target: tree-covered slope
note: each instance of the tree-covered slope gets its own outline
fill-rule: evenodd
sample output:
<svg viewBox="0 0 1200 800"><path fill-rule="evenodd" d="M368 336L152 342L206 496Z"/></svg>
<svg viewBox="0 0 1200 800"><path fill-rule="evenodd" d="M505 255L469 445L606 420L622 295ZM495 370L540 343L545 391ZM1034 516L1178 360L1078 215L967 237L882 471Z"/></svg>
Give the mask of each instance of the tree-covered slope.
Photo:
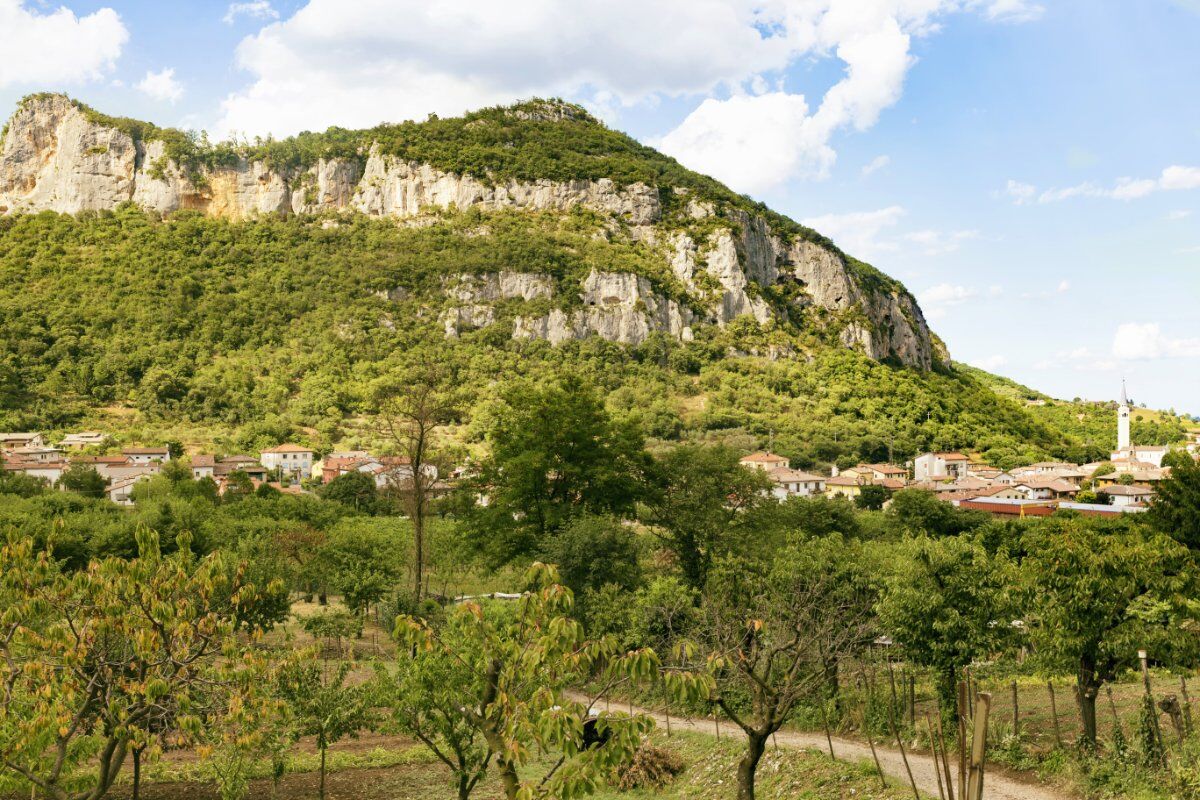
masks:
<svg viewBox="0 0 1200 800"><path fill-rule="evenodd" d="M466 273L493 274L538 263L554 283L574 284L584 272L617 264L671 296L673 276L633 244L596 237L594 215L513 212L444 214L437 223L411 227L356 215L329 226L296 217L239 222L182 212L165 221L131 206L112 213L18 215L0 218L0 429L101 425L122 436L195 436L234 449L294 436L324 447L371 439L362 420L373 382L431 360L454 372L466 413L456 434L469 443L477 434L472 422L505 380L575 370L608 390L611 408L639 419L650 436L668 441L691 437L758 447L773 434L776 448L807 464L907 456L927 448L979 449L1000 463L1067 453L1078 443L1016 401L998 396L974 375L956 369L918 370L877 361L829 342L820 330L784 331L745 315L724 326L698 325L691 342L656 332L634 346L593 336L559 343L511 337L514 318L581 301L569 293L496 302L494 323L446 338L443 311L456 300L444 287ZM741 354L795 346L797 356L772 359Z"/></svg>

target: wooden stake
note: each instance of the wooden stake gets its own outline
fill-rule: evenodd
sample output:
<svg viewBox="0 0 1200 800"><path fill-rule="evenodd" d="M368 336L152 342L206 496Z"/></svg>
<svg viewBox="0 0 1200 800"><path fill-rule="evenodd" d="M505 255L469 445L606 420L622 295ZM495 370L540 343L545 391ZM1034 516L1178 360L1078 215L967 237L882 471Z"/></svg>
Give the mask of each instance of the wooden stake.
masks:
<svg viewBox="0 0 1200 800"><path fill-rule="evenodd" d="M934 773L937 779L938 792L940 800L946 800L946 797L942 781L938 752L938 743L935 738L934 728L928 710L925 715L927 724L927 729L930 742Z"/></svg>
<svg viewBox="0 0 1200 800"><path fill-rule="evenodd" d="M1111 712L1113 717L1114 732L1119 734L1124 739L1124 734L1115 702L1111 686L1106 686L1107 695L1109 700Z"/></svg>
<svg viewBox="0 0 1200 800"><path fill-rule="evenodd" d="M1018 685L1016 680L1013 680L1011 685L1013 724L1013 732L1014 738L1019 738L1019 717L1018 694Z"/></svg>
<svg viewBox="0 0 1200 800"><path fill-rule="evenodd" d="M1052 682L1048 681L1047 686L1049 694L1052 714L1052 719L1056 743L1058 748L1062 749L1063 745L1060 727L1057 712L1054 688Z"/></svg>
<svg viewBox="0 0 1200 800"><path fill-rule="evenodd" d="M821 698L821 711L824 730L827 740L828 747L831 760L836 760L834 753L831 736L829 724L827 716L827 711L824 698Z"/></svg>
<svg viewBox="0 0 1200 800"><path fill-rule="evenodd" d="M943 731L940 705L937 710L937 734L941 749L942 768L945 776L945 783L947 794L947 800L955 800L951 770L949 763L947 750Z"/></svg>
<svg viewBox="0 0 1200 800"><path fill-rule="evenodd" d="M919 792L914 779L896 721L895 709L889 705L888 713L889 723L892 733L902 757L910 782L914 795L915 800L921 800ZM893 693L895 688L893 680ZM889 661L889 671L891 666Z"/></svg>
<svg viewBox="0 0 1200 800"><path fill-rule="evenodd" d="M965 800L967 795L967 770L966 733L968 698L968 689L967 684L965 680L958 682L957 691L958 731L959 785L959 797Z"/></svg>
<svg viewBox="0 0 1200 800"><path fill-rule="evenodd" d="M864 703L862 715L863 730L866 736L875 763L882 788L886 788L886 780L880 764L870 731L870 727L867 721L866 705Z"/></svg>
<svg viewBox="0 0 1200 800"><path fill-rule="evenodd" d="M967 800L983 800L984 775L986 751L987 725L991 704L992 697L990 693L982 692L977 695L976 713L973 719L974 728L969 771Z"/></svg>
<svg viewBox="0 0 1200 800"><path fill-rule="evenodd" d="M1154 732L1165 766L1166 758L1166 752L1159 721L1159 715L1154 703L1148 666L1148 655L1146 650L1139 650L1138 653L1145 690L1145 700L1153 725Z"/></svg>
<svg viewBox="0 0 1200 800"><path fill-rule="evenodd" d="M1193 722L1190 697L1188 691L1185 677L1181 675L1180 679L1181 695L1183 700L1182 709L1185 734L1190 736L1193 729Z"/></svg>

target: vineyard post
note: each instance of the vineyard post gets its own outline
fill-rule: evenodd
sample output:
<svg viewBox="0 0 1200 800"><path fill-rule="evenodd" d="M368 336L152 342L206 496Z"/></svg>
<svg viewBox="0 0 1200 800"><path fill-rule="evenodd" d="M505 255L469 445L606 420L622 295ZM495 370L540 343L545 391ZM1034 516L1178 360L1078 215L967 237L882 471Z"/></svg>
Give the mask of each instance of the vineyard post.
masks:
<svg viewBox="0 0 1200 800"><path fill-rule="evenodd" d="M969 772L967 800L983 800L984 774L986 750L987 726L992 697L990 693L982 692L977 695L976 702L976 712L973 719L973 736Z"/></svg>
<svg viewBox="0 0 1200 800"><path fill-rule="evenodd" d="M1055 695L1054 689L1052 681L1048 681L1047 686L1049 694L1053 725L1057 748L1062 749L1063 745L1060 726L1057 713Z"/></svg>

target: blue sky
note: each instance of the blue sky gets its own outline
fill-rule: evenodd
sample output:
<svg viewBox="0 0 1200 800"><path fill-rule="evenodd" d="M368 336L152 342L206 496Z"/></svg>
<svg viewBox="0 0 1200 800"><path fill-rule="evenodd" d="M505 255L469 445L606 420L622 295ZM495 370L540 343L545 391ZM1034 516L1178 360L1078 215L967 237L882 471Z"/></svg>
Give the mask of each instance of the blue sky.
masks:
<svg viewBox="0 0 1200 800"><path fill-rule="evenodd" d="M1124 375L1135 401L1200 414L1200 47L1200 0L651 0L513 0L502 4L471 0L246 0L236 3L0 0L0 106L7 109L30 90L64 90L102 110L225 135L255 135L456 113L481 105L552 93L582 102L613 125L829 234L846 250L906 282L957 359L983 366L1060 397L1113 398Z"/></svg>

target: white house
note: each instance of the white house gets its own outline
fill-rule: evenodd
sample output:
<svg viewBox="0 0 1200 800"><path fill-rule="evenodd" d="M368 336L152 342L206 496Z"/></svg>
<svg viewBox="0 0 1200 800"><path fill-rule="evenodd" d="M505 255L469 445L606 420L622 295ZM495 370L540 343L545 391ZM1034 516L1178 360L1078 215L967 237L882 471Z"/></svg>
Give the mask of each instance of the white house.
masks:
<svg viewBox="0 0 1200 800"><path fill-rule="evenodd" d="M738 461L744 466L765 471L770 471L776 469L789 467L790 463L788 458L764 451L759 451L743 457Z"/></svg>
<svg viewBox="0 0 1200 800"><path fill-rule="evenodd" d="M311 477L314 458L314 450L293 444L284 444L265 450L260 453L260 463L269 470L277 470L281 473L306 478Z"/></svg>
<svg viewBox="0 0 1200 800"><path fill-rule="evenodd" d="M135 476L116 481L109 486L106 491L108 498L117 505L128 506L133 505L132 494L134 486L138 483L149 478L150 474L141 474Z"/></svg>
<svg viewBox="0 0 1200 800"><path fill-rule="evenodd" d="M129 458L130 462L136 465L143 465L156 462L164 463L170 460L170 454L168 448L164 447L137 447L122 449L122 454Z"/></svg>
<svg viewBox="0 0 1200 800"><path fill-rule="evenodd" d="M65 449L76 450L80 450L94 446L101 446L107 441L107 436L100 432L88 431L67 434L59 443L59 446Z"/></svg>
<svg viewBox="0 0 1200 800"><path fill-rule="evenodd" d="M772 489L772 495L781 501L793 496L812 496L824 493L827 479L822 476L784 467L772 470L768 473L775 485Z"/></svg>
<svg viewBox="0 0 1200 800"><path fill-rule="evenodd" d="M956 452L943 452L939 453L927 453L913 460L913 481L955 480L966 477L970 461L967 456Z"/></svg>
<svg viewBox="0 0 1200 800"><path fill-rule="evenodd" d="M43 446L24 446L9 451L9 456L14 462L35 463L56 463L62 461L63 451L55 447Z"/></svg>
<svg viewBox="0 0 1200 800"><path fill-rule="evenodd" d="M1110 504L1115 507L1123 507L1146 504L1155 494L1154 490L1146 486L1115 484L1104 488L1100 492L1110 497Z"/></svg>
<svg viewBox="0 0 1200 800"><path fill-rule="evenodd" d="M22 447L40 447L45 445L45 440L41 433L34 432L10 432L6 433L0 433L0 450L11 450Z"/></svg>

